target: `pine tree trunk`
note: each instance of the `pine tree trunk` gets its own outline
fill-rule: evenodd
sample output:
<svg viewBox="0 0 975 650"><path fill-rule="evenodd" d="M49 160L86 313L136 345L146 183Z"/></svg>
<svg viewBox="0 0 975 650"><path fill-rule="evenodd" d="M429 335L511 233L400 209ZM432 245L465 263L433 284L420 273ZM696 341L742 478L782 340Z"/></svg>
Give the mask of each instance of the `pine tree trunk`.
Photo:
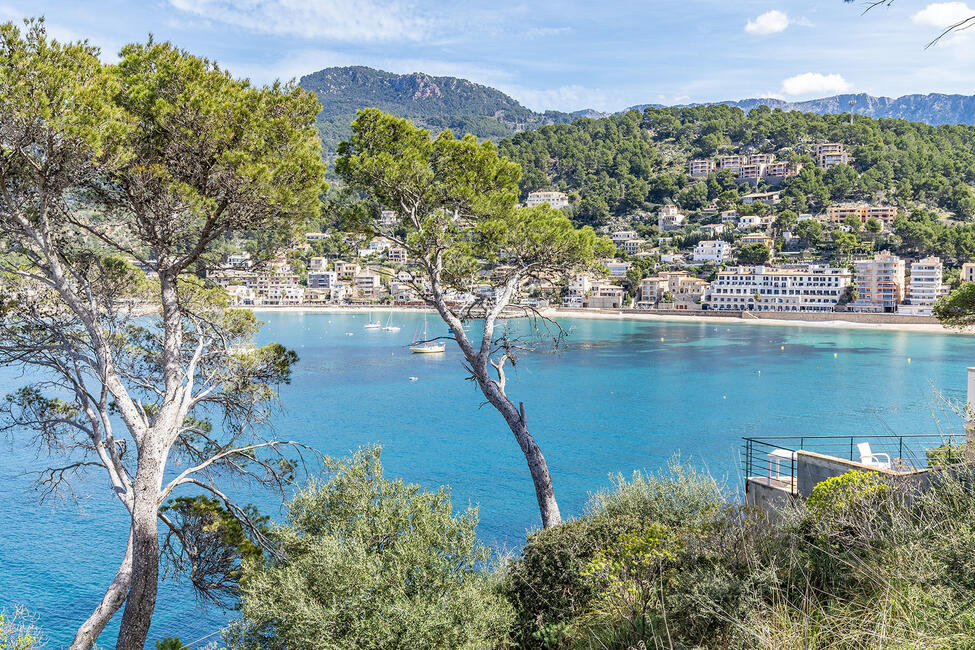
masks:
<svg viewBox="0 0 975 650"><path fill-rule="evenodd" d="M144 462L140 459L138 472L134 482L134 506L132 518L132 574L117 642L116 650L143 650L148 634L157 595L159 558L157 513L157 500L160 488L162 463L156 458L146 458Z"/></svg>
<svg viewBox="0 0 975 650"><path fill-rule="evenodd" d="M543 527L548 528L562 524L561 514L554 493L552 481L545 458L529 431L525 420L523 405L520 411L490 380L482 381L479 375L479 383L486 397L503 416L520 447L526 459L535 490Z"/></svg>

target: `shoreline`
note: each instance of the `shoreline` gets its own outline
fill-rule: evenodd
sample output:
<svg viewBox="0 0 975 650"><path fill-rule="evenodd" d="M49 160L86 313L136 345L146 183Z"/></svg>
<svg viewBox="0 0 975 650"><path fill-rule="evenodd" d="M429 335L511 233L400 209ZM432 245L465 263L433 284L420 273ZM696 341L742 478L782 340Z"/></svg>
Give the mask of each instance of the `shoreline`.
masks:
<svg viewBox="0 0 975 650"><path fill-rule="evenodd" d="M745 318L738 316L711 316L696 312L686 315L643 313L624 311L607 311L559 309L549 309L545 315L555 317L562 316L575 318L629 320L686 323L722 323L795 327L817 327L829 329L856 329L880 331L896 331L970 336L975 333L948 329L938 323L857 322L840 318L829 320L804 320L785 318Z"/></svg>
<svg viewBox="0 0 975 650"><path fill-rule="evenodd" d="M838 318L827 320L804 320L788 318L746 318L739 316L714 316L699 312L683 314L668 313L664 314L614 310L588 310L553 308L539 310L542 315L552 318L564 317L570 318L610 320L629 320L651 322L696 323L721 323L741 325L755 325L798 327L814 327L832 329L854 329L880 331L896 331L971 336L975 333L948 329L937 323L860 322ZM299 306L265 306L243 307L254 312L319 313L437 313L432 308L415 306L325 306L303 305Z"/></svg>

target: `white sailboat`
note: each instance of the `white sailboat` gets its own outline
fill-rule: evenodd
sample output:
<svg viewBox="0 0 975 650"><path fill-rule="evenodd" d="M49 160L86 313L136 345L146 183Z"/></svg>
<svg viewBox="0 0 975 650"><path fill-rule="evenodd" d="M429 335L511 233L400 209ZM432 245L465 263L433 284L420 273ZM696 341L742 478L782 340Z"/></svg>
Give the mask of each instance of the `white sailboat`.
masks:
<svg viewBox="0 0 975 650"><path fill-rule="evenodd" d="M418 328L409 347L411 352L420 354L431 353L443 353L445 350L445 343L442 341L427 341L427 322L425 313L422 325L422 336L420 336L420 325Z"/></svg>
<svg viewBox="0 0 975 650"><path fill-rule="evenodd" d="M370 321L364 325L364 329L378 329L381 327L381 323L373 318L370 313Z"/></svg>
<svg viewBox="0 0 975 650"><path fill-rule="evenodd" d="M392 324L392 312L390 312L386 325L382 327L382 331L393 332L398 332L401 328Z"/></svg>

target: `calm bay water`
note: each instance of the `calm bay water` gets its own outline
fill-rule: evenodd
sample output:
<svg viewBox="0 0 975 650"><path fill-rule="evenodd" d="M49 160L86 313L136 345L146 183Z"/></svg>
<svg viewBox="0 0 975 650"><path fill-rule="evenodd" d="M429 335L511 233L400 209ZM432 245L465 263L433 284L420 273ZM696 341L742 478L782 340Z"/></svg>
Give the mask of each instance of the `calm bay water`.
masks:
<svg viewBox="0 0 975 650"><path fill-rule="evenodd" d="M557 355L537 353L526 356L510 374L509 395L525 402L529 425L548 461L563 515L579 515L590 491L606 486L608 473L660 468L675 453L736 485L739 439L748 435L912 434L962 429L958 418L945 412L938 395L963 400L966 366L975 364L975 338L932 334L739 324L563 319L571 333L566 350ZM367 443L382 443L386 472L428 486L451 485L456 506L480 504L479 534L487 543L516 549L540 519L524 459L499 414L482 402L474 384L465 381L459 352L449 346L445 355L412 355L406 347L422 315L395 314L398 333L363 330L366 314L263 313L262 341L280 341L302 357L291 384L282 389L283 410L275 422L280 437L298 440L337 456ZM38 465L22 438L0 442L0 609L19 603L31 608L56 648L68 643L77 624L90 613L122 556L127 521L99 474L79 488L80 502L38 505L24 471ZM186 586L163 583L150 639L179 635L187 643L214 632L233 614L200 607ZM11 372L0 375L0 392L7 392L24 381ZM244 493L243 498L278 512L270 495ZM112 647L114 627L104 634L102 647ZM438 319L430 319L430 335L443 329Z"/></svg>

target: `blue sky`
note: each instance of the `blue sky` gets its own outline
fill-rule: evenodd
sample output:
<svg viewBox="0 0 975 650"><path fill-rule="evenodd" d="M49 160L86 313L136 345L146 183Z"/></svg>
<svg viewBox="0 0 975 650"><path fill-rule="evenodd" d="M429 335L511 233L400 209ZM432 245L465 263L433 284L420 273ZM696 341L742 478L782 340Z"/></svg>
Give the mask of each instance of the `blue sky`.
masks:
<svg viewBox="0 0 975 650"><path fill-rule="evenodd" d="M861 16L863 2L846 4L838 0L542 0L530 3L495 0L146 0L137 2L69 0L0 0L0 21L43 14L53 35L64 39L87 38L102 48L105 60L111 60L121 44L153 35L215 60L238 75L263 83L276 78L288 79L329 66L363 64L399 73L414 71L459 76L504 90L531 108L618 110L637 103L677 103L771 96L799 100L845 92L865 92L880 95L938 92L975 94L975 31L958 34L927 50L923 46L948 23L975 13L975 3L898 0Z"/></svg>

